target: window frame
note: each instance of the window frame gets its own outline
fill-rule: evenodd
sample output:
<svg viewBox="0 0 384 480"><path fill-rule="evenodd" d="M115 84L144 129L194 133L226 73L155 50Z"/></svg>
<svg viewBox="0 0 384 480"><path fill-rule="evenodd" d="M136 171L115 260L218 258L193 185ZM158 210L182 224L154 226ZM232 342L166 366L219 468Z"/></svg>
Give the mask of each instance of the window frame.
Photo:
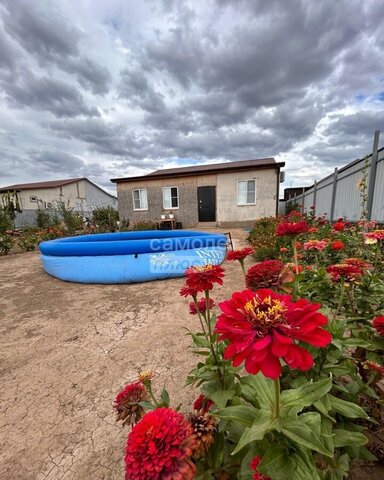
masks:
<svg viewBox="0 0 384 480"><path fill-rule="evenodd" d="M257 190L257 183L255 178L251 178L249 179L238 179L237 182L237 206L249 206L256 205L257 198L256 194ZM250 202L242 203L239 202L239 186L240 182L247 182L246 195L248 198L248 182L254 182L254 202Z"/></svg>
<svg viewBox="0 0 384 480"><path fill-rule="evenodd" d="M147 188L134 188L136 189L132 189L132 195L133 207L133 211L148 211L148 195ZM141 205L141 197L139 192L139 198L140 208L135 208L135 199L134 192L136 191L140 192L141 191L145 191L147 207L146 208L142 208Z"/></svg>
<svg viewBox="0 0 384 480"><path fill-rule="evenodd" d="M179 187L174 185L172 186L168 186L162 187L163 205L163 210L175 210L179 209L180 205ZM165 206L165 202L164 191L167 189L171 190L172 188L176 188L177 192L177 207L172 207L174 206L168 207ZM172 203L172 192L171 194L171 205Z"/></svg>

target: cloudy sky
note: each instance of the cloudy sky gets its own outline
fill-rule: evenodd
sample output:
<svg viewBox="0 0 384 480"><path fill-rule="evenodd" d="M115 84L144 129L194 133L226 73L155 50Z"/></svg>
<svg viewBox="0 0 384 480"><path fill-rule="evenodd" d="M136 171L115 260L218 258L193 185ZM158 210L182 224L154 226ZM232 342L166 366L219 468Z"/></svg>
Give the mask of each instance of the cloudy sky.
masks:
<svg viewBox="0 0 384 480"><path fill-rule="evenodd" d="M380 129L384 140L384 1L375 0L35 0L0 0L0 185L84 176L114 192L110 178L144 174L156 169L190 164L269 157L286 162L287 179L284 186L307 185L349 162L371 152L374 130Z"/></svg>

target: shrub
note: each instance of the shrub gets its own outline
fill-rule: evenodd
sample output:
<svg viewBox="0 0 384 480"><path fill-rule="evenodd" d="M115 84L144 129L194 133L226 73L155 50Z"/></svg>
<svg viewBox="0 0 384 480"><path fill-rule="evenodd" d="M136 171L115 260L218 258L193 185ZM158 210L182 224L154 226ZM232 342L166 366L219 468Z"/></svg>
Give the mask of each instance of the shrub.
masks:
<svg viewBox="0 0 384 480"><path fill-rule="evenodd" d="M36 222L37 226L41 229L45 229L51 226L51 219L49 213L39 208L36 212Z"/></svg>
<svg viewBox="0 0 384 480"><path fill-rule="evenodd" d="M0 206L0 235L4 234L6 231L12 229L13 225L13 221L10 217L8 212Z"/></svg>
<svg viewBox="0 0 384 480"><path fill-rule="evenodd" d="M83 227L83 219L79 212L74 212L72 207L70 207L63 202L58 202L58 210L62 217L66 231L71 235L75 233L77 230L81 230Z"/></svg>
<svg viewBox="0 0 384 480"><path fill-rule="evenodd" d="M115 208L111 206L105 207L99 207L93 210L92 215L92 219L93 223L97 226L97 230L100 232L113 232L118 230L118 224L119 216L118 212Z"/></svg>
<svg viewBox="0 0 384 480"><path fill-rule="evenodd" d="M3 233L0 233L0 254L3 255L7 255L11 249L13 245L13 241L11 236L7 234Z"/></svg>
<svg viewBox="0 0 384 480"><path fill-rule="evenodd" d="M283 240L275 235L276 228L279 220L274 217L266 217L257 220L254 224L252 229L248 237L248 240L255 249L255 260L260 261L279 258L280 250L285 244Z"/></svg>
<svg viewBox="0 0 384 480"><path fill-rule="evenodd" d="M23 233L18 239L17 243L22 250L28 252L34 251L36 248L38 244L38 236L34 233L30 232L26 231L28 232L23 232Z"/></svg>
<svg viewBox="0 0 384 480"><path fill-rule="evenodd" d="M148 230L154 230L156 229L156 225L154 222L150 221L140 221L142 222L138 222L132 225L130 229L135 231Z"/></svg>

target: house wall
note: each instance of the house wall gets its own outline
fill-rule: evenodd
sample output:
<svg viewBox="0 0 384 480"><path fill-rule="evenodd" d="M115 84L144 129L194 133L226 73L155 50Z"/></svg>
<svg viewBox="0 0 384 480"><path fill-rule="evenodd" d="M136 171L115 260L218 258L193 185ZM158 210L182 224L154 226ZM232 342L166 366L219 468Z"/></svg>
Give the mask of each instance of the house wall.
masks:
<svg viewBox="0 0 384 480"><path fill-rule="evenodd" d="M40 208L44 209L48 203L51 203L53 209L57 208L58 202L63 201L68 206L78 211L89 211L98 206L104 206L111 205L116 207L117 201L114 197L108 194L86 180L64 185L60 187L23 190L17 193L22 209L27 210L36 210ZM30 202L30 196L38 196L38 202Z"/></svg>
<svg viewBox="0 0 384 480"><path fill-rule="evenodd" d="M197 190L197 186L209 186L216 185L216 175L203 175L199 176L170 179L161 179L147 180L123 183L118 183L117 188L119 203L119 214L121 219L129 219L130 223L136 223L142 221L154 221L160 218L161 213L166 213L163 208L163 196L162 187L168 187L177 186L179 190L179 208L167 211L167 213L174 213L176 221L181 222L184 227L190 227L195 226L198 222L198 213ZM148 211L134 211L132 191L139 188L147 188L148 207Z"/></svg>
<svg viewBox="0 0 384 480"><path fill-rule="evenodd" d="M274 216L276 212L277 184L277 170L273 169L264 169L245 172L217 173L217 221L219 226L232 226L246 224L265 216ZM237 205L237 184L238 180L251 180L256 179L256 205Z"/></svg>
<svg viewBox="0 0 384 480"><path fill-rule="evenodd" d="M125 182L117 183L117 188L119 203L119 214L121 219L129 219L131 224L143 221L156 221L163 212L163 204L162 187L175 186L179 187L179 209L173 209L167 213L174 213L176 221L182 222L183 227L195 227L198 222L197 186L216 186L216 219L219 226L231 226L249 224L257 218L276 214L277 182L277 169L265 169L246 172L223 173L171 179L151 179L145 178L132 182ZM237 180L256 179L256 205L248 206L237 206ZM139 188L147 188L148 210L144 211L134 211L132 191Z"/></svg>

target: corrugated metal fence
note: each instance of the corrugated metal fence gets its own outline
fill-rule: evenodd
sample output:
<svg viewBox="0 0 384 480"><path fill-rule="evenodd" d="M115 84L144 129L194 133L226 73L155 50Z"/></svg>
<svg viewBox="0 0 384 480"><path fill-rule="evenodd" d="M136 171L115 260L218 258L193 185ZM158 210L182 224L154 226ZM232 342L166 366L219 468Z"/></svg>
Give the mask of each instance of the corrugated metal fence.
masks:
<svg viewBox="0 0 384 480"><path fill-rule="evenodd" d="M24 210L21 212L16 214L15 223L15 228L21 228L33 226L37 226L37 210ZM50 215L51 219L56 218L61 218L61 214L56 210L44 210L44 212ZM92 218L92 212L81 212L81 215L85 218Z"/></svg>
<svg viewBox="0 0 384 480"><path fill-rule="evenodd" d="M302 205L303 212L308 212L313 205L317 215L325 214L328 219L332 221L338 218L343 217L353 221L360 220L362 213L362 199L359 184L364 178L364 170L366 166L367 201L366 205L368 212L368 218L384 224L384 147L378 150L379 132L375 132L373 153L367 157L353 162L340 169L335 169L334 173L317 182L302 194L296 196L285 202L280 202L280 213L284 213L287 202Z"/></svg>

